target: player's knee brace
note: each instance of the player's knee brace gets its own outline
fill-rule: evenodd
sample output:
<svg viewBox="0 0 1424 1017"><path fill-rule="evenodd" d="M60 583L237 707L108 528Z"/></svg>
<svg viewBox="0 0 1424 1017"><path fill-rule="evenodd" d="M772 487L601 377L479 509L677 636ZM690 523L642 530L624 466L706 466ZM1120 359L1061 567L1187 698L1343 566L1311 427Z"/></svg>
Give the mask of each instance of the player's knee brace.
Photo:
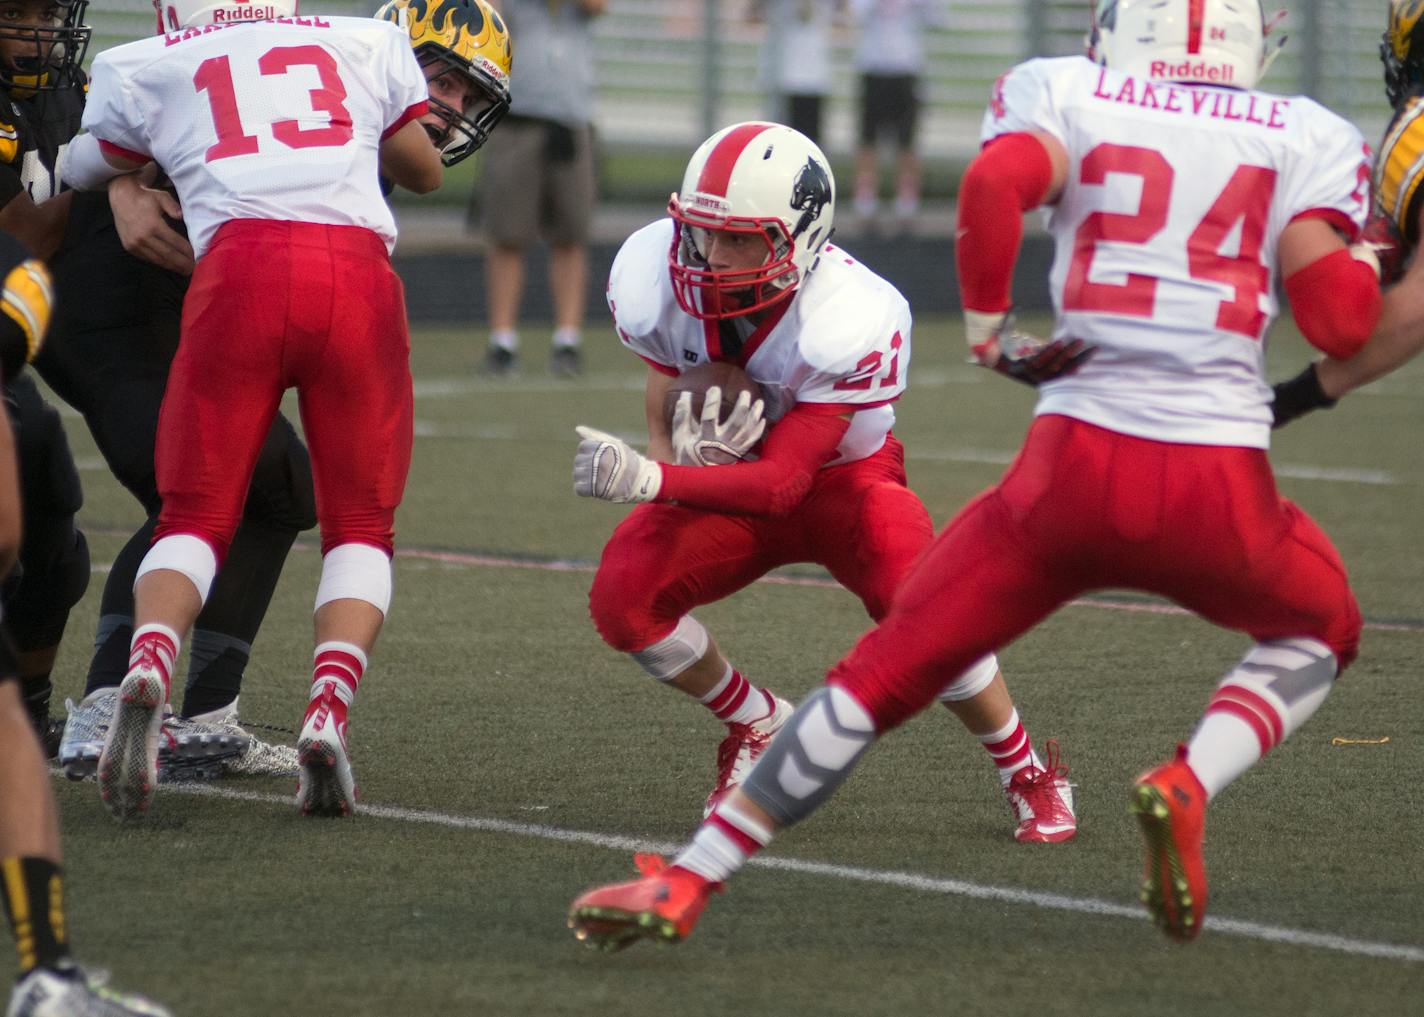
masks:
<svg viewBox="0 0 1424 1017"><path fill-rule="evenodd" d="M388 610L392 595L392 571L390 558L383 549L368 544L348 543L331 548L323 557L322 573L313 610L318 610L329 602L342 599L352 599L364 601L376 607L384 616Z"/></svg>
<svg viewBox="0 0 1424 1017"><path fill-rule="evenodd" d="M141 563L135 577L135 586L148 573L160 570L171 570L181 573L191 581L199 594L201 601L206 603L218 566L216 552L208 542L193 534L179 533L164 536L154 543Z"/></svg>
<svg viewBox="0 0 1424 1017"><path fill-rule="evenodd" d="M263 522L277 528L301 531L312 528L317 522L313 477L308 451L285 418L277 417L264 443L250 483L244 518Z"/></svg>
<svg viewBox="0 0 1424 1017"><path fill-rule="evenodd" d="M710 636L705 628L689 615L684 615L669 635L645 648L632 652L631 656L649 675L662 682L671 681L705 656L710 644Z"/></svg>
<svg viewBox="0 0 1424 1017"><path fill-rule="evenodd" d="M32 566L24 570L21 580L6 601L7 619L18 649L24 653L59 645L71 609L85 594L90 578L90 556L87 541L82 532L70 526L62 538L64 546L34 557L46 566L42 571Z"/></svg>
<svg viewBox="0 0 1424 1017"><path fill-rule="evenodd" d="M875 725L869 713L849 692L837 686L823 686L811 695L787 721L784 729L773 739L741 787L744 792L783 827L808 816L844 782L856 762L876 738Z"/></svg>
<svg viewBox="0 0 1424 1017"><path fill-rule="evenodd" d="M977 661L967 670L942 690L938 697L941 702L959 702L971 699L987 689L999 672L999 666L996 655L990 654Z"/></svg>

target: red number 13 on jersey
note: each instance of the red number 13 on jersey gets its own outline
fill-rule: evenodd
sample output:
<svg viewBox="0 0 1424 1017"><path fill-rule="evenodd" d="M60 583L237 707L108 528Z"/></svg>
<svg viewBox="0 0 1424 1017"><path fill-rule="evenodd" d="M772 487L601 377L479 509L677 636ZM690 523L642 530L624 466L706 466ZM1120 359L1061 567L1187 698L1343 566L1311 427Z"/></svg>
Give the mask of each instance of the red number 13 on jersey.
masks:
<svg viewBox="0 0 1424 1017"><path fill-rule="evenodd" d="M313 111L327 113L330 121L324 127L302 128L297 120L275 121L271 126L274 139L289 148L338 147L353 139L351 115L343 104L347 91L334 58L328 51L316 44L268 49L258 60L258 69L262 75L283 75L295 66L310 66L316 69L321 87L309 90L309 100ZM193 79L197 92L207 92L218 141L207 149L205 162L221 159L257 153L260 147L259 137L244 132L228 55L209 58L200 65Z"/></svg>

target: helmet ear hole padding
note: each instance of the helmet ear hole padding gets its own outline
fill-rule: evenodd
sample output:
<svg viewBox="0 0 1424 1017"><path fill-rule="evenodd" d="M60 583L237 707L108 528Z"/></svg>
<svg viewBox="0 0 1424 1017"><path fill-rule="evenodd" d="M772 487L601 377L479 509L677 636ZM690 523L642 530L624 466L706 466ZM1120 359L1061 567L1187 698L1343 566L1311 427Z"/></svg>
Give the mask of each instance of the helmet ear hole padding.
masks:
<svg viewBox="0 0 1424 1017"><path fill-rule="evenodd" d="M671 197L668 212L678 225L668 259L675 297L684 311L705 320L742 316L767 308L805 281L832 231L834 214L834 181L828 160L812 141L790 127L757 120L724 128L702 144L690 159L680 191ZM707 265L705 243L696 242L697 231L762 235L768 250L765 262L755 268L716 272Z"/></svg>

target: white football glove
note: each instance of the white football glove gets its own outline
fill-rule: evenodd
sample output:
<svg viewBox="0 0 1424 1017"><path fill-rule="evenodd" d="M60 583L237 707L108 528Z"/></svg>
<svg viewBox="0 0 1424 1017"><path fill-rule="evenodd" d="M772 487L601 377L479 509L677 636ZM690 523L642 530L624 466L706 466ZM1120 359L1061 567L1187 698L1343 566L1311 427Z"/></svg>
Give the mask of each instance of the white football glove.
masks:
<svg viewBox="0 0 1424 1017"><path fill-rule="evenodd" d="M675 464L697 466L721 465L744 460L765 431L764 402L760 398L752 404L750 391L742 391L725 421L719 421L722 400L720 387L713 386L706 391L700 421L692 419L692 392L682 392L675 407L671 428L671 439Z"/></svg>
<svg viewBox="0 0 1424 1017"><path fill-rule="evenodd" d="M573 476L575 494L582 497L593 497L617 503L652 501L661 487L662 476L660 464L644 456L617 437L585 426L578 426L576 430L581 439L574 461Z"/></svg>

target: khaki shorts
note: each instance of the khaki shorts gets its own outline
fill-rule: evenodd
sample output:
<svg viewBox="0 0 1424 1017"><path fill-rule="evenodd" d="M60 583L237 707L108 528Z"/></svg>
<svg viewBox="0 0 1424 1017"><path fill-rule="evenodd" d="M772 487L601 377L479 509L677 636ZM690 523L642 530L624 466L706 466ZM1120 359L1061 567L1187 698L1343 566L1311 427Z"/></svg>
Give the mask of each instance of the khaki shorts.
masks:
<svg viewBox="0 0 1424 1017"><path fill-rule="evenodd" d="M565 128L547 121L509 117L502 122L482 151L481 196L484 230L489 241L502 246L524 248L540 238L553 247L586 244L595 192L595 178L591 129L587 125Z"/></svg>

